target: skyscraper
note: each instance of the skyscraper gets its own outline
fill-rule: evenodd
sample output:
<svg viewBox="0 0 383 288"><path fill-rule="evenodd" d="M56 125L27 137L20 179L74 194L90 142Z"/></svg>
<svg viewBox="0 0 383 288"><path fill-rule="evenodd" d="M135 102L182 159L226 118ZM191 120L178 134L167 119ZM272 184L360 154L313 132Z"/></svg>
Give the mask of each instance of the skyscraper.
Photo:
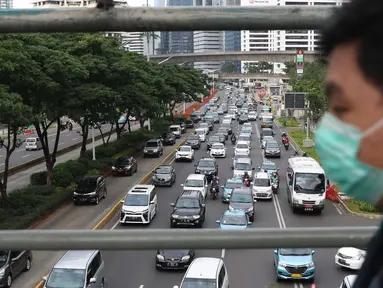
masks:
<svg viewBox="0 0 383 288"><path fill-rule="evenodd" d="M241 31L224 31L224 51L241 51ZM223 0L224 7L225 6L240 6L241 4L241 0ZM241 72L241 61L237 60L235 61L227 61L229 62L233 62L235 66L235 72Z"/></svg>

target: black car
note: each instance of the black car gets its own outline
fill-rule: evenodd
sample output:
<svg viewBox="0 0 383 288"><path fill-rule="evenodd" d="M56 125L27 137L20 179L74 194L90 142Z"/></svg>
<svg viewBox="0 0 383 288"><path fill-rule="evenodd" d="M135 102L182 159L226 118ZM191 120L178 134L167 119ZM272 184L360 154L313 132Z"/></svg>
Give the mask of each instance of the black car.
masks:
<svg viewBox="0 0 383 288"><path fill-rule="evenodd" d="M228 140L228 129L225 127L220 127L217 131L217 133L221 133L225 135L225 140Z"/></svg>
<svg viewBox="0 0 383 288"><path fill-rule="evenodd" d="M207 150L211 150L210 149L212 145L212 144L217 143L221 143L220 138L219 136L213 135L215 136L210 136L207 142Z"/></svg>
<svg viewBox="0 0 383 288"><path fill-rule="evenodd" d="M248 115L244 114L242 114L239 118L239 124L243 124L248 122L249 120Z"/></svg>
<svg viewBox="0 0 383 288"><path fill-rule="evenodd" d="M223 133L216 133L215 136L219 136L220 138L220 143L225 144L226 140L226 135Z"/></svg>
<svg viewBox="0 0 383 288"><path fill-rule="evenodd" d="M156 186L167 186L171 187L174 184L176 177L175 169L170 165L160 165L154 170L152 178L152 184Z"/></svg>
<svg viewBox="0 0 383 288"><path fill-rule="evenodd" d="M235 104L237 108L241 108L243 106L243 102L241 101L237 101L236 104Z"/></svg>
<svg viewBox="0 0 383 288"><path fill-rule="evenodd" d="M79 182L73 194L73 202L76 206L82 203L93 203L97 205L99 204L100 199L107 197L107 191L106 182L104 177L100 175L87 175Z"/></svg>
<svg viewBox="0 0 383 288"><path fill-rule="evenodd" d="M115 175L126 175L130 176L134 173L137 172L138 165L136 159L130 156L125 156L127 157L120 157L113 163L112 170L112 174Z"/></svg>
<svg viewBox="0 0 383 288"><path fill-rule="evenodd" d="M281 158L281 146L277 141L273 141L271 140L266 142L264 150L264 154L265 158L270 157L276 157Z"/></svg>
<svg viewBox="0 0 383 288"><path fill-rule="evenodd" d="M19 251L13 250L14 251L0 250L0 271L3 271L0 275L0 287L11 287L13 283L13 279L17 276L24 271L26 272L30 270L32 266L33 256L32 252L29 250L17 250Z"/></svg>
<svg viewBox="0 0 383 288"><path fill-rule="evenodd" d="M228 135L231 135L232 133L232 125L228 123L224 123L220 126L223 127L225 127L227 129Z"/></svg>
<svg viewBox="0 0 383 288"><path fill-rule="evenodd" d="M200 149L201 145L201 141L199 136L196 134L190 134L192 135L188 135L185 141L185 145L192 147L194 149Z"/></svg>
<svg viewBox="0 0 383 288"><path fill-rule="evenodd" d="M209 131L213 131L214 127L214 119L207 119L203 121L208 124L209 130Z"/></svg>
<svg viewBox="0 0 383 288"><path fill-rule="evenodd" d="M210 182L212 178L213 175L217 176L218 174L218 166L217 161L213 158L201 158L195 166L196 167L195 172L197 174L204 174L208 181Z"/></svg>
<svg viewBox="0 0 383 288"><path fill-rule="evenodd" d="M243 187L239 188L235 188L233 189L229 199L229 207L234 210L241 210L245 212L248 216L251 222L255 221L254 220L254 203L256 202L253 198L253 196L251 188L247 187Z"/></svg>
<svg viewBox="0 0 383 288"><path fill-rule="evenodd" d="M260 140L261 142L264 136L269 136L274 137L275 133L274 132L271 128L262 128L260 134Z"/></svg>
<svg viewBox="0 0 383 288"><path fill-rule="evenodd" d="M194 259L195 257L195 250L191 249L168 250L158 249L156 256L156 269L161 270L186 270Z"/></svg>
<svg viewBox="0 0 383 288"><path fill-rule="evenodd" d="M200 121L201 121L202 117L202 113L198 111L193 112L190 116L190 120L194 121L194 123L196 123Z"/></svg>
<svg viewBox="0 0 383 288"><path fill-rule="evenodd" d="M205 203L203 195L200 191L190 190L184 190L178 198L176 202L170 204L173 208L170 218L170 228L185 227L195 227L202 228L203 224L205 220Z"/></svg>
<svg viewBox="0 0 383 288"><path fill-rule="evenodd" d="M186 127L187 128L194 128L194 121L190 119L188 119L185 121Z"/></svg>
<svg viewBox="0 0 383 288"><path fill-rule="evenodd" d="M163 133L161 137L161 142L162 140L163 145L174 145L176 142L176 137L174 133L172 132L166 132L164 133Z"/></svg>

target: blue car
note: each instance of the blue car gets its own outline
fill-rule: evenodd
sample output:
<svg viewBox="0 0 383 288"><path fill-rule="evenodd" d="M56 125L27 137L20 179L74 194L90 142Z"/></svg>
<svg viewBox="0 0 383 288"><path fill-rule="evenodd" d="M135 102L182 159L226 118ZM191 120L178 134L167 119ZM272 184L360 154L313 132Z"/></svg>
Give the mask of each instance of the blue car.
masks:
<svg viewBox="0 0 383 288"><path fill-rule="evenodd" d="M243 182L241 178L230 178L232 179L228 179L222 187L221 185L222 191L222 202L227 203L229 202L229 199L232 192L234 188L238 188L243 187Z"/></svg>
<svg viewBox="0 0 383 288"><path fill-rule="evenodd" d="M274 264L276 272L276 281L285 280L307 280L314 281L315 275L315 267L314 263L313 258L315 251L309 248L279 248L274 250Z"/></svg>
<svg viewBox="0 0 383 288"><path fill-rule="evenodd" d="M279 168L277 168L275 163L269 160L265 160L259 168L258 166L259 172L267 172L270 177L273 172L279 171Z"/></svg>
<svg viewBox="0 0 383 288"><path fill-rule="evenodd" d="M248 217L245 212L241 210L237 210L233 211L226 210L223 215L221 219L216 221L219 225L219 228L223 230L233 230L233 229L237 230L246 229L251 223Z"/></svg>

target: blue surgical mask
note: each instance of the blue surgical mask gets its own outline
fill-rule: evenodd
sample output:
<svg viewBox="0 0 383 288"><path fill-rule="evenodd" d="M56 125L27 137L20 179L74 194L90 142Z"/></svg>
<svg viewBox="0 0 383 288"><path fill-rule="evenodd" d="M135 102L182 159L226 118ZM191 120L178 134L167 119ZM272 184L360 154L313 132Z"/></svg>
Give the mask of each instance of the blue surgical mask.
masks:
<svg viewBox="0 0 383 288"><path fill-rule="evenodd" d="M315 138L316 149L322 165L329 179L340 186L341 191L346 193L350 197L372 204L377 203L380 198L383 191L383 169L374 168L358 160L357 156L361 141L363 138L368 136L383 126L383 118L363 133L357 128L340 120L331 114L327 112L323 117L318 127Z"/></svg>

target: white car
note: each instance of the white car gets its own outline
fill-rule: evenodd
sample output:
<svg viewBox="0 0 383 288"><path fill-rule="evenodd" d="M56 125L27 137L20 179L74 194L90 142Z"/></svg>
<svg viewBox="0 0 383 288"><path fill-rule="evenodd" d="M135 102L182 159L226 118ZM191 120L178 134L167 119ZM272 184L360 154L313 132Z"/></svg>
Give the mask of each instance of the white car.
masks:
<svg viewBox="0 0 383 288"><path fill-rule="evenodd" d="M230 116L232 120L235 120L236 119L236 115L235 114L230 112L230 113L226 115L229 116Z"/></svg>
<svg viewBox="0 0 383 288"><path fill-rule="evenodd" d="M225 144L219 143L213 143L210 150L210 156L213 157L221 157L225 158L226 156L226 149L224 145Z"/></svg>
<svg viewBox="0 0 383 288"><path fill-rule="evenodd" d="M340 288L352 288L356 280L357 276L358 275L349 275L345 277L339 287Z"/></svg>
<svg viewBox="0 0 383 288"><path fill-rule="evenodd" d="M203 128L198 128L196 129L195 130L195 135L196 133L199 137L201 141L201 142L205 142L206 140L206 130Z"/></svg>
<svg viewBox="0 0 383 288"><path fill-rule="evenodd" d="M204 129L205 131L206 136L208 133L209 135L209 124L207 123L200 123L199 128L200 129Z"/></svg>
<svg viewBox="0 0 383 288"><path fill-rule="evenodd" d="M364 261L366 255L366 251L361 249L350 247L341 247L337 252L335 256L335 264L352 270L359 270L361 267Z"/></svg>
<svg viewBox="0 0 383 288"><path fill-rule="evenodd" d="M251 136L250 136L251 134L244 133L240 133L238 137L237 138L238 142L243 142L247 143L248 146L251 151Z"/></svg>
<svg viewBox="0 0 383 288"><path fill-rule="evenodd" d="M194 160L194 153L195 153L191 146L180 146L176 153L176 156L175 161L186 160L190 161L190 162Z"/></svg>
<svg viewBox="0 0 383 288"><path fill-rule="evenodd" d="M250 112L248 115L249 122L250 121L256 121L257 117L257 113L255 112Z"/></svg>
<svg viewBox="0 0 383 288"><path fill-rule="evenodd" d="M245 141L238 141L235 147L234 153L235 155L240 154L244 154L249 155L250 153L250 148L247 142Z"/></svg>

